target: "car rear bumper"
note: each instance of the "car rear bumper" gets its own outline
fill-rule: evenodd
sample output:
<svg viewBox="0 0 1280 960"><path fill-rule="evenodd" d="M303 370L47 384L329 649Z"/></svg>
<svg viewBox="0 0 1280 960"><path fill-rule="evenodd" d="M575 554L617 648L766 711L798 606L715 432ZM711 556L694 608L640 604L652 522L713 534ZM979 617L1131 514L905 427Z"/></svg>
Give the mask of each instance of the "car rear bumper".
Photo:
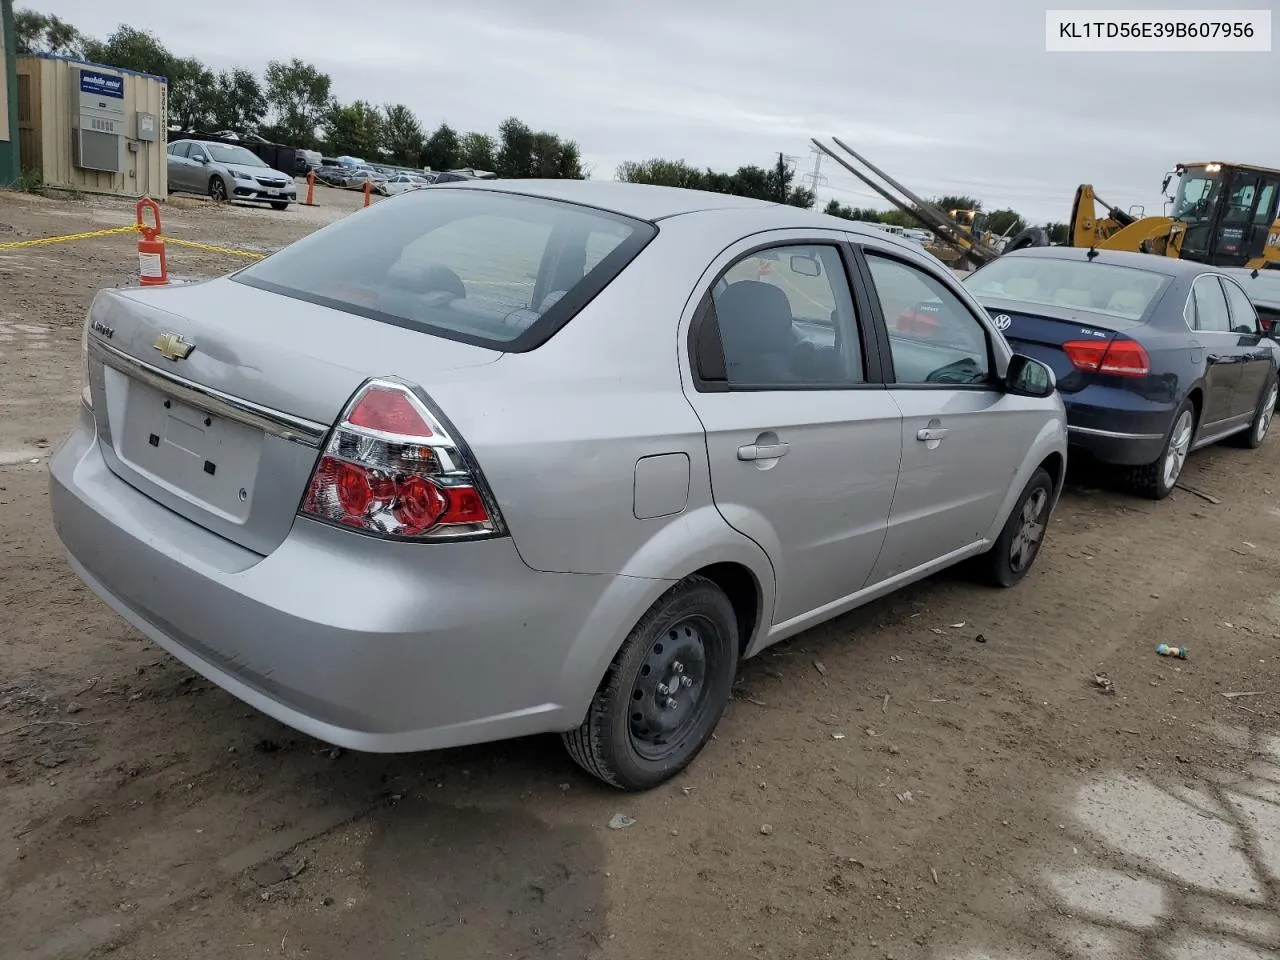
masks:
<svg viewBox="0 0 1280 960"><path fill-rule="evenodd" d="M576 727L616 646L667 583L630 577L535 572L521 561L510 539L431 545L384 542L300 518L284 542L267 557L256 555L193 524L137 491L108 470L87 410L50 463L50 492L54 522L76 574L123 618L197 672L266 714L318 739L356 750L390 752L434 749Z"/></svg>
<svg viewBox="0 0 1280 960"><path fill-rule="evenodd" d="M1139 466L1155 462L1161 455L1177 404L1172 402L1147 400L1136 394L1111 388L1090 387L1078 393L1062 396L1067 413L1069 445L1103 463L1130 466Z"/></svg>

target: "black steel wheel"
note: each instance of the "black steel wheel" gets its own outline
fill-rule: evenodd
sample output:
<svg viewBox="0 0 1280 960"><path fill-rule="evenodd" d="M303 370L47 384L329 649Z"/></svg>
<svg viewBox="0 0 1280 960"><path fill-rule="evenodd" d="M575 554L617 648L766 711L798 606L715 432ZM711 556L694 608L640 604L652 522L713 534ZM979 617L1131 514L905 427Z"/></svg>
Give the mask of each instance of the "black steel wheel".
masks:
<svg viewBox="0 0 1280 960"><path fill-rule="evenodd" d="M726 595L711 581L694 575L671 589L650 608L628 637L613 660L580 727L562 736L569 753L583 769L616 788L633 791L650 789L670 779L687 766L705 746L726 707L737 668L739 640L735 613Z"/></svg>

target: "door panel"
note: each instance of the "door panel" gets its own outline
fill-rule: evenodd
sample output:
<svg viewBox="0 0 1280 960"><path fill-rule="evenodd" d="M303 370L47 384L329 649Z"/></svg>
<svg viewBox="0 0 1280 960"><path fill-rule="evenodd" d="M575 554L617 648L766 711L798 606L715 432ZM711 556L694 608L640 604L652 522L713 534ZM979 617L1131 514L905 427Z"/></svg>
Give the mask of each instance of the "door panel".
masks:
<svg viewBox="0 0 1280 960"><path fill-rule="evenodd" d="M961 297L941 267L867 240L862 245L868 277L884 324L892 365L892 397L903 413L902 462L884 547L871 579L874 583L925 565L984 539L1026 454L1043 422L1043 402L1009 396L995 386L990 331L967 300Z"/></svg>
<svg viewBox="0 0 1280 960"><path fill-rule="evenodd" d="M902 460L886 540L871 580L876 583L933 561L939 557L974 544L987 535L1008 492L1012 480L1044 424L1044 401L1012 396L996 390L898 388L889 392L902 411Z"/></svg>
<svg viewBox="0 0 1280 960"><path fill-rule="evenodd" d="M1242 359L1238 346L1238 335L1231 334L1231 319L1225 296L1216 275L1203 275L1195 281L1187 310L1188 318L1196 332L1196 344L1204 349L1206 369L1205 376L1206 394L1201 419L1201 432L1222 426L1236 414L1236 390L1241 377Z"/></svg>
<svg viewBox="0 0 1280 960"><path fill-rule="evenodd" d="M839 391L770 391L691 394L690 398L706 431L713 495L718 509L731 526L760 544L774 564L776 583L775 624L791 620L856 592L865 585L883 546L901 450L901 415L884 389ZM761 459L742 459L742 448L775 446L760 452Z"/></svg>
<svg viewBox="0 0 1280 960"><path fill-rule="evenodd" d="M901 416L878 378L878 353L868 353L850 287L842 235L833 232L827 240L789 230L741 242L717 259L705 277L706 287L688 338L692 379L685 392L705 428L714 502L727 523L762 546L775 568L776 598L772 626L802 617L856 593L865 584L882 548L901 455Z"/></svg>
<svg viewBox="0 0 1280 960"><path fill-rule="evenodd" d="M1272 369L1272 352L1269 344L1262 335L1257 313L1247 294L1233 281L1223 279L1222 283L1231 315L1232 330L1238 337L1236 348L1242 358L1241 371L1235 391L1234 410L1237 415L1252 414L1261 398L1263 389L1270 380Z"/></svg>

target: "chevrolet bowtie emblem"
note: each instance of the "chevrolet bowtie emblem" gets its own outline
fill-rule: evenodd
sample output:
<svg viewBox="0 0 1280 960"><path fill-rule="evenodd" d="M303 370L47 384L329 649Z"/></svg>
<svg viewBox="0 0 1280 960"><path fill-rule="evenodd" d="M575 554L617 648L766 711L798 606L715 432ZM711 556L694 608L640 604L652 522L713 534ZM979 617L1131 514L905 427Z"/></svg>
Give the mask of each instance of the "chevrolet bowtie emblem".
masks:
<svg viewBox="0 0 1280 960"><path fill-rule="evenodd" d="M160 335L155 341L153 345L165 358L174 361L185 359L194 350L195 345L177 334L167 332Z"/></svg>

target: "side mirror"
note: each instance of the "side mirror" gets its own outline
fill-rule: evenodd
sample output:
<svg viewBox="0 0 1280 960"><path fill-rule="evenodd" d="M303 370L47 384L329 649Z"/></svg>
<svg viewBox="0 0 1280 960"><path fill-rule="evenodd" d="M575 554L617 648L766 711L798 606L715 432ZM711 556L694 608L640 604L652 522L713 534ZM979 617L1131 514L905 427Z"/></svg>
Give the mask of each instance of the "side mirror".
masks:
<svg viewBox="0 0 1280 960"><path fill-rule="evenodd" d="M1010 360L1005 378L1005 385L1008 392L1018 395L1043 398L1051 396L1056 389L1056 378L1051 368L1043 363L1021 354L1015 354Z"/></svg>
<svg viewBox="0 0 1280 960"><path fill-rule="evenodd" d="M821 268L820 261L815 257L800 255L791 255L790 260L790 269L796 274L808 277L817 277L821 275Z"/></svg>

